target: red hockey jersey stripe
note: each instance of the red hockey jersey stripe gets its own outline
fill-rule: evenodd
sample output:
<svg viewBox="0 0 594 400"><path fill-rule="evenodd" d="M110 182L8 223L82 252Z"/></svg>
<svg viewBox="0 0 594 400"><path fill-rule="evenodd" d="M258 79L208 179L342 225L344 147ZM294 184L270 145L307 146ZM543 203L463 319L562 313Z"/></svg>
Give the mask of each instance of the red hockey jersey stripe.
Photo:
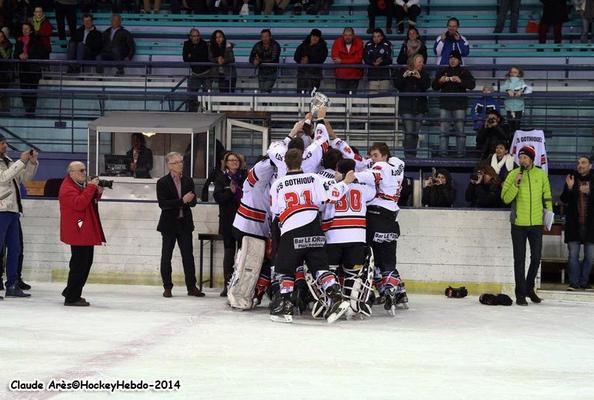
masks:
<svg viewBox="0 0 594 400"><path fill-rule="evenodd" d="M299 212L304 211L310 210L317 211L318 207L315 206L310 204L311 205L299 205L288 208L280 214L279 218L279 222L282 224L283 223L292 215Z"/></svg>
<svg viewBox="0 0 594 400"><path fill-rule="evenodd" d="M248 219L256 220L256 221L260 222L264 222L266 219L266 213L258 210L250 209L246 206L244 204L240 204L240 206L238 209L238 213L244 217Z"/></svg>

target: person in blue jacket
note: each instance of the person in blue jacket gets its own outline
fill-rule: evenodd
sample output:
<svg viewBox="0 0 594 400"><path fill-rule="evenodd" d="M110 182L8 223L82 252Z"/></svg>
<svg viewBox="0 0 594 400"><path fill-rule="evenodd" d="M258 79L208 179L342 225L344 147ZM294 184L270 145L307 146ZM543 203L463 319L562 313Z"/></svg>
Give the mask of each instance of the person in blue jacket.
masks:
<svg viewBox="0 0 594 400"><path fill-rule="evenodd" d="M456 50L464 57L468 56L470 52L470 46L468 40L458 32L459 26L459 19L452 17L447 21L447 31L436 38L434 45L434 52L437 57L437 65L448 65L449 56L452 51Z"/></svg>
<svg viewBox="0 0 594 400"><path fill-rule="evenodd" d="M483 127L488 114L494 111L498 113L500 112L500 107L498 102L493 96L494 88L489 85L485 85L482 90L483 96L479 97L471 108L473 124L473 129L476 131L480 130Z"/></svg>

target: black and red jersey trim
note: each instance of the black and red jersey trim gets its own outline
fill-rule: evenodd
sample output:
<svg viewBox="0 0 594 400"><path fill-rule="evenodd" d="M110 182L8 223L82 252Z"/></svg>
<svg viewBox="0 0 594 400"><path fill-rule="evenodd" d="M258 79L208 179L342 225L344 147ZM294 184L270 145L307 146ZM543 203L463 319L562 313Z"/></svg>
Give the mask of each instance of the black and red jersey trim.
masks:
<svg viewBox="0 0 594 400"><path fill-rule="evenodd" d="M318 211L318 207L310 204L311 205L299 205L288 208L282 212L279 216L279 223L282 224L290 217L298 213L306 211Z"/></svg>
<svg viewBox="0 0 594 400"><path fill-rule="evenodd" d="M238 214L244 218L250 220L261 223L261 222L265 222L267 213L265 212L248 206L241 202L238 210Z"/></svg>

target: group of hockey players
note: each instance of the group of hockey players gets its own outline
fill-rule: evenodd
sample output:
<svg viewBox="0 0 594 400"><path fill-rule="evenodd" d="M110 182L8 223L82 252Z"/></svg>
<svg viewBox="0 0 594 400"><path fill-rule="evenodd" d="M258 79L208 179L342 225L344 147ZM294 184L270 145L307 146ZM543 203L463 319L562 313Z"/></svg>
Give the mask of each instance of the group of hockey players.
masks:
<svg viewBox="0 0 594 400"><path fill-rule="evenodd" d="M304 120L296 123L290 134L282 141L272 143L267 152L249 171L243 187L243 197L232 227L240 245L235 264L235 271L228 288L228 300L232 308L249 309L259 305L266 292L271 296L270 310L271 320L279 322L292 322L294 313L304 313L309 307L314 318L325 318L330 324L343 316L354 319L370 316L372 304L380 304L392 316L398 307L407 308L406 290L396 267L396 244L400 232L398 222L398 201L404 174L404 162L392 156L386 143L376 143L369 149L368 158L363 158L343 140L336 137L329 122L324 119L326 110L322 108L313 122L309 113Z"/></svg>

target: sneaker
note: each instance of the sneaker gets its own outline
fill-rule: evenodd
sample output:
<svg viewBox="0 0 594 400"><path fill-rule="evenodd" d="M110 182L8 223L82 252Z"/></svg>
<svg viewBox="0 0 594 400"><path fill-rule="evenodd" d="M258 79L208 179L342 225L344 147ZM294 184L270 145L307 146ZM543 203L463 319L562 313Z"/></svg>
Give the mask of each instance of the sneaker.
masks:
<svg viewBox="0 0 594 400"><path fill-rule="evenodd" d="M25 281L19 280L18 283L18 287L22 290L27 291L31 289L31 286L24 282Z"/></svg>
<svg viewBox="0 0 594 400"><path fill-rule="evenodd" d="M589 285L581 286L582 291L583 290L592 290L592 286L588 284Z"/></svg>
<svg viewBox="0 0 594 400"><path fill-rule="evenodd" d="M19 297L21 298L30 297L31 295L22 291L18 286L16 283L11 286L6 288L6 291L5 296L8 297Z"/></svg>
<svg viewBox="0 0 594 400"><path fill-rule="evenodd" d="M291 301L291 293L277 296L276 297L271 305L270 315L271 321L275 322L292 323L293 311L293 304Z"/></svg>
<svg viewBox="0 0 594 400"><path fill-rule="evenodd" d="M534 290L528 293L528 296L532 302L538 304L542 302L542 299L538 297Z"/></svg>
<svg viewBox="0 0 594 400"><path fill-rule="evenodd" d="M519 298L517 299L516 300L516 304L519 306L528 306L528 304L525 298Z"/></svg>
<svg viewBox="0 0 594 400"><path fill-rule="evenodd" d="M567 291L575 291L579 290L579 287L572 285L570 285L567 289Z"/></svg>

